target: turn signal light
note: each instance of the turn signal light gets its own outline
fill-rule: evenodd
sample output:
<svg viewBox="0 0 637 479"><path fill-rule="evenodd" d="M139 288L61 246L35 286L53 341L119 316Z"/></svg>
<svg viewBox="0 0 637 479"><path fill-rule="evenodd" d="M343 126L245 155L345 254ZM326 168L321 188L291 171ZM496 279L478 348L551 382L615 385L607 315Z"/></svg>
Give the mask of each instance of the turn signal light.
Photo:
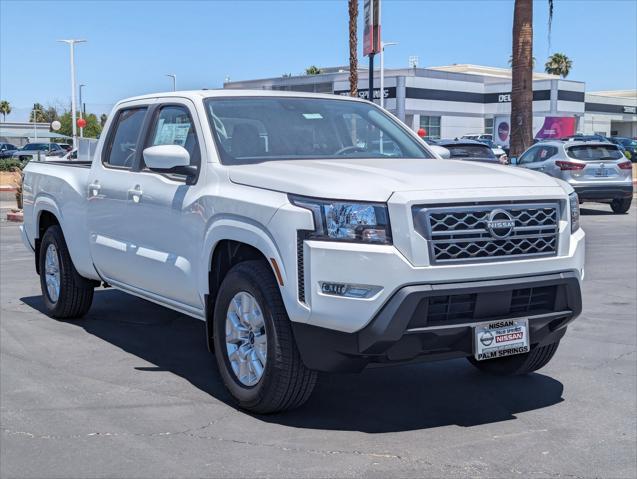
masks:
<svg viewBox="0 0 637 479"><path fill-rule="evenodd" d="M565 161L556 161L556 165L563 171L570 170L580 170L584 169L585 165L583 164L576 163Z"/></svg>
<svg viewBox="0 0 637 479"><path fill-rule="evenodd" d="M630 161L624 161L626 162L619 163L618 166L620 169L625 170L631 170L632 168L632 162Z"/></svg>

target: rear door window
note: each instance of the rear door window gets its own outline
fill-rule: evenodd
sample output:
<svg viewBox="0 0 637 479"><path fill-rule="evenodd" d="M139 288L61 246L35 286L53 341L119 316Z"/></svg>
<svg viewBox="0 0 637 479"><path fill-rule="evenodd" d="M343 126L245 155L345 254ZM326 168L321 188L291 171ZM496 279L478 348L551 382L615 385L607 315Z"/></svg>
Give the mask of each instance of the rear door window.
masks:
<svg viewBox="0 0 637 479"><path fill-rule="evenodd" d="M586 145L580 145L572 146L567 148L567 155L572 158L583 161L617 160L623 157L622 153L615 144Z"/></svg>
<svg viewBox="0 0 637 479"><path fill-rule="evenodd" d="M103 156L103 163L108 166L119 168L125 168L129 169L133 166L136 156L138 142L144 121L147 109L145 106L139 108L135 108L120 110L106 149Z"/></svg>

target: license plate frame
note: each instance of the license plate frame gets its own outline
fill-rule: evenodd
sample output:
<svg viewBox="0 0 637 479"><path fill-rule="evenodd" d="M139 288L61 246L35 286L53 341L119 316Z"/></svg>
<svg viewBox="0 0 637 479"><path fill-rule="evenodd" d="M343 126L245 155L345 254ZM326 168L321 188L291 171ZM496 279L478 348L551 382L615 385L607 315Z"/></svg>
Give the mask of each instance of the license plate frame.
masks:
<svg viewBox="0 0 637 479"><path fill-rule="evenodd" d="M472 328L473 338L473 346L474 358L478 361L500 358L529 352L530 348L530 342L528 322L528 318L517 318L519 319L496 320L477 324Z"/></svg>

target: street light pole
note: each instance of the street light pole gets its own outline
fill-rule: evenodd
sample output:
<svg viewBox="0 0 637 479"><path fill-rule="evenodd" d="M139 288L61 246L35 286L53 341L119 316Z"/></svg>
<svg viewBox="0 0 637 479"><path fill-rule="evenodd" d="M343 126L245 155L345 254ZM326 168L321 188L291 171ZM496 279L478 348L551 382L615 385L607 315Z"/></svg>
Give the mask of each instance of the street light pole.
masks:
<svg viewBox="0 0 637 479"><path fill-rule="evenodd" d="M73 144L74 148L77 148L77 136L76 113L76 92L75 81L76 83L75 75L74 52L74 47L76 43L81 43L86 42L86 40L80 39L66 39L57 41L61 42L66 43L70 46L70 58L71 80L71 112Z"/></svg>
<svg viewBox="0 0 637 479"><path fill-rule="evenodd" d="M384 109L384 50L386 46L390 46L397 45L397 42L381 42L380 61L380 107Z"/></svg>
<svg viewBox="0 0 637 479"><path fill-rule="evenodd" d="M176 74L166 74L167 77L171 77L173 81L173 91L176 91Z"/></svg>
<svg viewBox="0 0 637 479"><path fill-rule="evenodd" d="M79 118L82 119L83 117L83 109L82 92L82 88L86 86L85 84L80 84L79 87ZM80 138L83 138L83 127L80 127Z"/></svg>

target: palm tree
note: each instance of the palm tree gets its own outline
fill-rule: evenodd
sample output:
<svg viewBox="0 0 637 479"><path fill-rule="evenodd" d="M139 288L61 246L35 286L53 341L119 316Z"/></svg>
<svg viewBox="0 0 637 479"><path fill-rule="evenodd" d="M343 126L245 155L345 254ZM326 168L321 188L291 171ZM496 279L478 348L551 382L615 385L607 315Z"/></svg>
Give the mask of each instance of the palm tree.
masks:
<svg viewBox="0 0 637 479"><path fill-rule="evenodd" d="M311 67L306 68L305 73L307 75L317 75L321 73L321 69L318 67L314 65L309 66Z"/></svg>
<svg viewBox="0 0 637 479"><path fill-rule="evenodd" d="M532 45L533 41L533 0L515 0L514 11L512 45L512 77L510 156L518 156L532 144L532 81L533 59ZM553 11L553 0L548 0L549 6L549 35L551 30Z"/></svg>
<svg viewBox="0 0 637 479"><path fill-rule="evenodd" d="M565 54L561 53L555 53L550 56L545 64L545 72L551 74L560 76L566 78L570 72L573 62Z"/></svg>
<svg viewBox="0 0 637 479"><path fill-rule="evenodd" d="M30 115L29 122L38 122L38 123L47 121L43 106L39 103L35 103L32 110L31 111Z"/></svg>
<svg viewBox="0 0 637 479"><path fill-rule="evenodd" d="M513 55L510 55L508 62L508 65L511 67L513 63ZM536 57L534 56L533 55L532 60L533 68L535 68L536 62Z"/></svg>
<svg viewBox="0 0 637 479"><path fill-rule="evenodd" d="M3 122L6 121L6 115L10 114L12 110L9 102L5 100L1 100L3 101L0 101L0 112L3 116Z"/></svg>
<svg viewBox="0 0 637 479"><path fill-rule="evenodd" d="M357 96L358 74L357 49L357 29L358 7L358 0L348 0L349 14L349 67L350 73L349 77L350 87L350 96Z"/></svg>

